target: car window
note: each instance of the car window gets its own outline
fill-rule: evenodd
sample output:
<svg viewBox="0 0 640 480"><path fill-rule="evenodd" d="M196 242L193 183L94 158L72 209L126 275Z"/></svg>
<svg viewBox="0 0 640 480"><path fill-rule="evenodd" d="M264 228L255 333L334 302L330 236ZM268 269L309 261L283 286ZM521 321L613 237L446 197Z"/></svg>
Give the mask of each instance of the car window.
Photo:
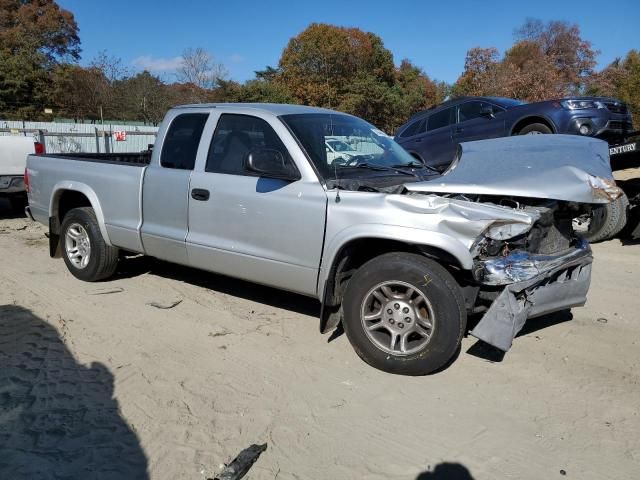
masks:
<svg viewBox="0 0 640 480"><path fill-rule="evenodd" d="M453 123L453 116L454 108L449 108L443 110L439 112L434 113L429 116L427 124L427 131L430 131L447 126Z"/></svg>
<svg viewBox="0 0 640 480"><path fill-rule="evenodd" d="M477 118L482 117L481 111L486 108L490 108L494 115L496 115L504 110L502 108L486 102L478 101L471 101L463 104L458 107L458 121L462 122L470 120Z"/></svg>
<svg viewBox="0 0 640 480"><path fill-rule="evenodd" d="M164 140L160 158L162 167L168 168L188 170L193 170L199 144L204 126L209 114L193 113L177 115L170 125Z"/></svg>
<svg viewBox="0 0 640 480"><path fill-rule="evenodd" d="M403 138L410 137L424 132L424 127L427 119L423 119L415 121L414 123L409 126L401 133L400 137Z"/></svg>
<svg viewBox="0 0 640 480"><path fill-rule="evenodd" d="M248 115L222 114L218 122L209 150L205 170L209 172L245 175L253 175L244 169L244 163L250 152L262 149L271 149L279 151L288 162L292 162L288 151L275 131L265 120Z"/></svg>
<svg viewBox="0 0 640 480"><path fill-rule="evenodd" d="M461 122L481 117L481 111L483 107L483 102L476 101L472 101L463 104L458 107L458 121Z"/></svg>
<svg viewBox="0 0 640 480"><path fill-rule="evenodd" d="M333 151L339 152L348 151L350 150L350 147L345 142L333 140L328 140L327 142L330 147L331 147Z"/></svg>

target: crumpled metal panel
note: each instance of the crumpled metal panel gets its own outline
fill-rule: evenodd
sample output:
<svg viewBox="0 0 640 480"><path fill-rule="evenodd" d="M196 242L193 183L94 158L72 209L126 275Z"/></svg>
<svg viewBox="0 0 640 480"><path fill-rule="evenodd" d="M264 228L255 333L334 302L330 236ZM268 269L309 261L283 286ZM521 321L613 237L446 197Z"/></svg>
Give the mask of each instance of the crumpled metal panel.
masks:
<svg viewBox="0 0 640 480"><path fill-rule="evenodd" d="M590 254L590 247L584 239L580 239L578 245L565 255L549 255L535 254L524 251L514 251L505 256L494 257L484 260L476 260L474 271L479 282L485 285L505 285L525 281L566 264L577 258Z"/></svg>
<svg viewBox="0 0 640 480"><path fill-rule="evenodd" d="M586 301L586 296L590 285L592 256L588 255L570 265L565 265L529 281L516 283L506 286L493 303L480 321L470 333L475 337L505 352L509 350L515 337L528 319L557 311L584 305Z"/></svg>
<svg viewBox="0 0 640 480"><path fill-rule="evenodd" d="M545 199L551 199L583 203L610 203L623 193L616 185L611 172L607 143L601 140L573 135L526 135L462 143L459 157L444 175L429 181L405 184L407 190L415 192L501 195Z"/></svg>

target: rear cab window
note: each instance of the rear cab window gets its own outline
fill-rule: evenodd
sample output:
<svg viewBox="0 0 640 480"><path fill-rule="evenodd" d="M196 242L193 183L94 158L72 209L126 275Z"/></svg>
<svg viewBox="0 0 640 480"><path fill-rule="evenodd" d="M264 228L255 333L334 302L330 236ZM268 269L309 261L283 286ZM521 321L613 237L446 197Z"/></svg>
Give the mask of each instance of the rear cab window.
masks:
<svg viewBox="0 0 640 480"><path fill-rule="evenodd" d="M193 170L199 145L204 127L209 115L208 113L187 113L178 115L174 118L169 127L163 143L160 159L160 163L162 167L167 168L185 170Z"/></svg>

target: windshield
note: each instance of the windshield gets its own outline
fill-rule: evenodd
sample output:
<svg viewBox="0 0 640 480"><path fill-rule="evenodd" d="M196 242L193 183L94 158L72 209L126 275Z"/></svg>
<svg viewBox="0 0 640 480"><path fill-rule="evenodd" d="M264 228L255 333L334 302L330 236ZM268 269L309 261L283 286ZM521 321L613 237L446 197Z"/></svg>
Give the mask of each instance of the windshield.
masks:
<svg viewBox="0 0 640 480"><path fill-rule="evenodd" d="M357 172L359 176L386 169L393 175L400 174L396 169L406 167L416 167L417 161L390 137L370 124L358 118L340 114L311 113L313 114L293 114L280 117L290 129L320 173L326 179L335 179L337 174L340 178L348 172ZM380 167L375 170L361 167Z"/></svg>
<svg viewBox="0 0 640 480"><path fill-rule="evenodd" d="M493 100L500 105L506 108L508 108L527 104L527 102L525 101L515 99L499 97L495 97L491 99Z"/></svg>

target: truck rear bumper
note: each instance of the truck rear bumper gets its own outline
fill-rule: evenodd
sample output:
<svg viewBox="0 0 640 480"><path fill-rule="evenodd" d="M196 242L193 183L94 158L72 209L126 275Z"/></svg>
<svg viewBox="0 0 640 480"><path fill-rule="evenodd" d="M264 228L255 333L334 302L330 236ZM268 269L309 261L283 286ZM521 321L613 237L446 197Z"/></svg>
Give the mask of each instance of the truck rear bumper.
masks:
<svg viewBox="0 0 640 480"><path fill-rule="evenodd" d="M499 294L475 328L471 331L471 335L505 352L509 350L515 337L528 319L573 307L584 305L590 284L592 257L589 247L585 244L578 253L574 253L563 263L543 272L531 279L507 285Z"/></svg>
<svg viewBox="0 0 640 480"><path fill-rule="evenodd" d="M0 195L22 193L26 192L23 176L10 176L0 176Z"/></svg>

